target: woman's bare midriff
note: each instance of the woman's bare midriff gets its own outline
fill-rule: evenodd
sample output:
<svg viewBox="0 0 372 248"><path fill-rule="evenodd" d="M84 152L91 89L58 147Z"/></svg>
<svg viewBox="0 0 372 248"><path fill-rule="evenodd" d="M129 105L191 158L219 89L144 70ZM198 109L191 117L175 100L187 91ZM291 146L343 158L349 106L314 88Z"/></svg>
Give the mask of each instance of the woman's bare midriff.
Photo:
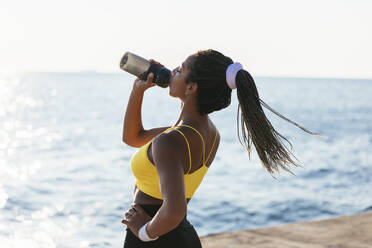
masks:
<svg viewBox="0 0 372 248"><path fill-rule="evenodd" d="M136 203L146 205L146 204L153 205L162 205L163 201L163 200L152 197L146 194L137 188L137 186L135 186L134 195L134 203ZM187 204L190 200L190 198L189 197L187 200L186 198Z"/></svg>

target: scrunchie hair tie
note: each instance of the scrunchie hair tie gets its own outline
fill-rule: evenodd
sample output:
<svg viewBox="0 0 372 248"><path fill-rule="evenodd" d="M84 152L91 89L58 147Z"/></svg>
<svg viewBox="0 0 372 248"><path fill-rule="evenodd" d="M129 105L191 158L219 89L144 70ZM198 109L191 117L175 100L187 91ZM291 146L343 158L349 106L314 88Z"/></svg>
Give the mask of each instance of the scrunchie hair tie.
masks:
<svg viewBox="0 0 372 248"><path fill-rule="evenodd" d="M230 64L227 69L226 72L226 81L228 85L231 89L235 89L236 88L236 84L235 80L237 72L242 69L243 69L242 65L240 63L236 62L237 63Z"/></svg>

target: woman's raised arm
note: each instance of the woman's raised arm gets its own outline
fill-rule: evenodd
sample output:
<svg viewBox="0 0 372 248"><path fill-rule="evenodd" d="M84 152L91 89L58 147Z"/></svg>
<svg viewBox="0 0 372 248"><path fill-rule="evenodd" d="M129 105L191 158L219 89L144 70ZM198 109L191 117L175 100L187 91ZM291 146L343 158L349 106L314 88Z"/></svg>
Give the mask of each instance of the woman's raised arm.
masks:
<svg viewBox="0 0 372 248"><path fill-rule="evenodd" d="M147 81L142 80L138 77L134 82L134 83L130 97L128 102L126 111L124 119L123 128L122 141L127 144L134 147L140 147L145 144L153 138L158 134L164 131L170 127L163 127L144 130L142 123L141 114L142 103L143 99L144 93L148 88L155 86L156 85L152 82L153 76L152 72L148 76Z"/></svg>

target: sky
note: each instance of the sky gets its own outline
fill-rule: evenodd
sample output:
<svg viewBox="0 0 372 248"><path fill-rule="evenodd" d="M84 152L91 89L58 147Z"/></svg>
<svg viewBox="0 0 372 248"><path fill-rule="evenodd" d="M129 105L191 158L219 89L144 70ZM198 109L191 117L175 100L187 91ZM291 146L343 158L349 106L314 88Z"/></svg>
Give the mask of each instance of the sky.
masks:
<svg viewBox="0 0 372 248"><path fill-rule="evenodd" d="M200 50L212 48L239 62L254 76L302 77L372 78L372 0L262 0L228 1L190 0L186 1L168 0L159 1L73 0L56 1L52 0L0 0L0 71L32 72L49 71L70 72L90 71L123 73L119 68L119 60L126 51L130 51L148 59L152 58L159 61L171 69L181 64L190 55Z"/></svg>

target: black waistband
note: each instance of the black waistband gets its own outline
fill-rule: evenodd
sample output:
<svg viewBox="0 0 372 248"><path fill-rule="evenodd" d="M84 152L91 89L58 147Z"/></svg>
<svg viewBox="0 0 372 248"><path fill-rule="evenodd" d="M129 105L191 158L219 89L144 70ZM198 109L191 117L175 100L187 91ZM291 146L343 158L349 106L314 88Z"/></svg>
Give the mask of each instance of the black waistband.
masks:
<svg viewBox="0 0 372 248"><path fill-rule="evenodd" d="M154 217L156 213L157 213L161 206L161 205L144 204L139 204L143 209L149 216ZM186 213L184 218L183 218L182 222L186 220L187 220L187 215Z"/></svg>
<svg viewBox="0 0 372 248"><path fill-rule="evenodd" d="M158 210L160 209L161 205L157 205L145 204L139 204L149 216L154 217Z"/></svg>

